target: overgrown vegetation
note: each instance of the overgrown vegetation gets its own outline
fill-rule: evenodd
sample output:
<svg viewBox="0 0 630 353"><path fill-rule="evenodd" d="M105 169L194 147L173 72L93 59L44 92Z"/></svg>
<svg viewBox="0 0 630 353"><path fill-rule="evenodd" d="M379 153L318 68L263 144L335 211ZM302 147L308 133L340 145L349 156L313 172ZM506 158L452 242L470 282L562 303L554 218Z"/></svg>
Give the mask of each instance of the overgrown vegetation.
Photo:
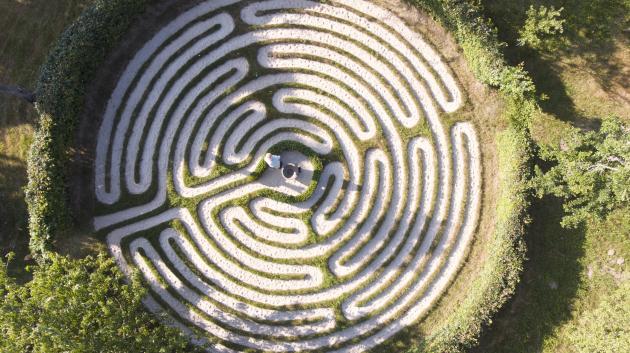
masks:
<svg viewBox="0 0 630 353"><path fill-rule="evenodd" d="M524 180L528 172L529 138L525 130L536 107L533 101L534 86L522 68L507 65L501 55L496 33L467 1L443 0L416 3L432 13L454 33L477 77L483 82L496 87L501 91L508 107L504 119L512 126L499 137L505 152L501 156L502 193L499 203L499 212L491 255L483 269L484 274L450 321L439 332L428 339L425 351L457 351L474 344L482 326L488 323L491 317L511 294L518 280L524 251L522 244L523 224L527 205ZM80 18L64 35L43 69L38 92L41 120L29 161L29 185L27 191L29 207L32 251L56 261L57 255L48 252L52 239L71 222L66 205L66 171L69 151L74 139L74 133L87 85L98 66L132 21L151 0L119 1L100 1Z"/></svg>
<svg viewBox="0 0 630 353"><path fill-rule="evenodd" d="M39 352L43 353L68 352L86 353L93 352L153 352L157 353L182 352L193 352L194 348L189 346L187 337L175 329L164 326L145 310L141 300L146 292L138 276L134 276L128 284L113 259L104 253L78 260L73 260L50 252L46 261L32 267L32 280L21 286L6 273L7 263L0 261L0 352Z"/></svg>
<svg viewBox="0 0 630 353"><path fill-rule="evenodd" d="M630 7L629 0L575 1L527 1L523 2L495 1L506 16L493 16L501 31L502 39L511 39L514 46L520 38L527 53L524 57L508 51L511 62L518 63L528 59L532 49L546 52L551 44L561 41L566 50L582 48L583 41L605 46L619 29L626 26ZM68 86L52 93L48 104L39 108L52 115L43 116L39 140L35 148L40 151L51 152L55 159L34 158L33 164L53 170L52 176L34 173L35 177L29 189L29 196L32 202L33 249L40 252L48 246L53 235L64 227L58 226L68 221L68 214L64 213L66 197L63 190L65 183L64 164L57 163L63 160L72 137L70 132L82 103L82 89L86 88L89 71L77 76L76 67L67 61L68 67L55 67L50 79L68 77ZM450 27L479 77L485 82L500 88L510 102L507 117L521 126L526 126L530 115L538 110L530 98L534 96L534 86L524 69L528 68L537 77L536 84L543 87L543 93L556 92L557 87L538 81L549 72L525 66L508 66L501 58L501 45L496 38L497 32L468 2L453 0L429 0L424 3L438 19ZM512 177L502 181L518 190L518 197L505 203L505 219L499 220L506 226L497 237L504 235L505 244L521 244L515 248L497 248L497 255L490 260L508 273L509 277L489 276L484 284L479 285L459 312L461 321L452 323L435 341L440 343L427 346L434 351L453 351L473 344L483 324L489 322L492 314L515 287L523 253L520 235L522 231L520 221L514 215L523 215L526 203L519 179L529 170L523 161L514 160L504 166L513 172ZM628 334L623 305L627 300L628 287L625 281L619 288L611 291L610 297L600 302L594 310L587 311L583 319L574 321L570 326L569 343L579 352L626 351ZM573 265L578 272L580 267L574 260L584 255L563 253L558 257L557 253L566 250L560 246L545 254L557 260L548 266L542 265L537 268L542 274L531 282L544 284L536 290L535 296L549 298L549 278ZM556 178L551 173L545 178L561 192L569 192L569 181L559 171L572 163L569 153L587 161L598 153L596 149L582 155L577 147L573 152L559 148L555 150L545 147L542 154L552 162L558 162ZM82 47L84 57L67 57L73 64L90 62L92 68L114 42L100 43L100 47ZM522 336L537 337L556 322L554 318L547 320L545 313L531 310L531 321L543 321L543 328L525 323L521 329ZM579 194L588 195L579 190L605 190L607 179L612 173L603 172L593 176L597 182L578 175L581 181L575 185ZM546 233L539 237L556 246L558 242L576 243L585 237L583 231L561 237L550 227L542 227ZM512 130L501 138L509 146L521 148L529 143L529 136ZM608 220L609 224L591 223L587 228L617 229L622 232L629 225L623 220ZM510 347L511 351L520 351L520 345L529 346L532 351L539 350L539 346L526 339ZM555 104L562 101L554 97L541 103L545 109L555 114ZM8 294L7 287L18 288L6 275L6 271L0 274L0 280L10 284L0 286ZM480 300L491 301L484 312L471 310ZM124 32L126 14L116 19L117 30ZM560 280L562 295L571 296L569 284ZM612 241L608 241L596 251L607 251ZM485 285L499 296L487 296L490 291L482 291ZM585 198L586 204L594 207L598 201ZM617 197L617 193L604 192L604 198ZM586 144L592 147L600 144L587 138ZM56 51L52 56L63 57L68 53ZM519 11L518 7L531 8L535 12ZM601 240L602 236L593 230L585 236L597 235ZM83 26L94 26L83 18ZM607 282L599 290L613 286ZM546 214L551 223L557 218ZM562 158L566 159L565 167L560 167ZM81 25L70 30L81 32ZM599 54L595 53L593 62L597 63ZM69 137L66 141L52 136ZM63 39L69 44L69 33ZM565 305L571 298L559 301ZM605 214L610 211L600 204ZM71 262L66 262L63 266L72 267ZM576 211L583 204L575 203ZM485 352L499 351L496 347ZM564 274L575 279L575 274ZM89 38L98 42L102 38ZM559 183L565 183L565 187L558 187ZM545 190L551 193L553 188L549 187ZM548 11L541 15L543 7ZM551 293L554 298L561 295ZM138 10L132 7L130 13ZM55 287L48 287L53 293Z"/></svg>
<svg viewBox="0 0 630 353"><path fill-rule="evenodd" d="M626 352L630 351L630 305L630 281L625 281L598 305L594 310L586 312L584 316L580 317L577 322L570 325L571 332L569 338L577 353L609 353Z"/></svg>
<svg viewBox="0 0 630 353"><path fill-rule="evenodd" d="M512 294L519 280L525 250L523 241L524 225L528 219L527 212L528 202L526 180L530 173L531 141L527 129L531 122L531 116L539 109L534 101L535 87L522 66L509 66L501 53L496 31L481 15L479 8L464 0L411 0L413 4L425 9L431 14L454 35L475 75L482 82L498 89L506 103L503 120L509 123L509 127L497 136L497 144L501 147L499 152L500 186L501 192L498 203L498 217L495 224L495 234L481 275L449 321L435 334L427 339L423 347L413 347L409 352L461 352L476 345L483 327L489 324L494 314Z"/></svg>
<svg viewBox="0 0 630 353"><path fill-rule="evenodd" d="M525 104L525 111L518 114L510 114L509 119L515 118L522 121L513 121L520 125L527 124L534 102L528 99L535 94L535 87L522 66L511 66L507 64L501 52L501 44L498 39L496 29L481 15L480 8L465 0L407 0L415 5L427 10L453 33L476 77L484 83L496 87L505 94L504 98L513 101L514 105Z"/></svg>
<svg viewBox="0 0 630 353"><path fill-rule="evenodd" d="M0 84L12 84L21 86L31 90L35 88L39 69L46 59L46 55L55 44L59 36L68 25L73 22L91 0L66 0L60 1L31 0L27 1L0 1L0 78ZM0 257L13 250L16 254L16 259L9 265L10 273L25 277L23 258L29 253L27 224L28 216L23 189L27 182L26 161L37 117L34 106L14 97L0 94L0 204L11 207L0 207Z"/></svg>
<svg viewBox="0 0 630 353"><path fill-rule="evenodd" d="M614 36L625 28L630 20L630 0L593 0L589 1L575 0L526 0L520 1L478 0L491 15L496 11L500 11L502 16L490 16L499 29L502 39L508 40L510 44L519 44L519 37L527 38L526 42L533 41L543 45L534 45L534 49L549 49L544 42L554 41L561 42L563 49L591 50L600 45L606 45L614 40Z"/></svg>
<svg viewBox="0 0 630 353"><path fill-rule="evenodd" d="M630 40L627 29L630 24L630 0L529 0L515 1L493 0L476 0L482 4L485 15L493 21L492 27L497 26L500 40L504 41L503 50L509 62L515 65L522 63L533 79L540 99L539 103L543 111L562 121L573 121L584 124L589 117L615 115L622 117L626 115L629 108L627 97L627 83L630 79L627 61L630 54L629 47ZM554 15L556 24L562 21L562 33L556 30L554 34L542 34L538 36L541 42L539 46L519 45L519 39L527 23L532 21L528 19L528 12L531 7L538 11L543 6L549 15L552 6L554 10L562 9L559 17Z"/></svg>
<svg viewBox="0 0 630 353"><path fill-rule="evenodd" d="M104 253L76 260L61 256L49 250L54 236L70 223L66 195L66 170L79 114L83 108L84 96L92 76L106 56L138 15L142 13L150 0L131 1L98 1L65 32L43 68L37 89L39 121L29 158L29 182L27 193L30 217L31 251L39 260L31 270L32 279L22 285L8 274L9 263L0 262L0 352L177 352L194 350L180 331L167 327L146 311L141 301L146 292L136 275L129 284L112 259Z"/></svg>

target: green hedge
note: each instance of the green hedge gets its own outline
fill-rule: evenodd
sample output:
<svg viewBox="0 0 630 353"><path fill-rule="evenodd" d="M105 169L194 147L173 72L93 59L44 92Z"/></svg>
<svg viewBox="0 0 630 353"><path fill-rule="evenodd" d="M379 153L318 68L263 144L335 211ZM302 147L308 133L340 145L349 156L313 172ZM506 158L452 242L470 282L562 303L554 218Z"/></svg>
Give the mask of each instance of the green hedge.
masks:
<svg viewBox="0 0 630 353"><path fill-rule="evenodd" d="M508 122L509 127L496 136L499 156L500 194L498 200L495 230L483 267L473 283L466 297L446 323L419 346L411 348L408 352L462 352L467 348L475 346L482 329L491 322L492 317L513 293L519 280L525 255L524 232L528 220L529 190L525 184L531 173L532 141L529 134L531 118L538 108L535 98L535 88L527 73L519 66L515 67L507 64L501 52L495 29L482 15L481 9L464 0L406 0L425 10L454 35L476 77L484 83L497 88L507 104L502 118Z"/></svg>
<svg viewBox="0 0 630 353"><path fill-rule="evenodd" d="M492 316L513 292L520 274L525 251L522 237L527 217L527 190L524 182L529 174L530 140L527 127L537 106L533 98L534 86L522 68L507 65L501 53L495 30L483 17L478 9L465 0L407 0L429 13L454 35L478 80L498 88L507 103L504 119L509 122L509 127L497 136L499 146L500 190L497 218L493 243L489 245L489 256L466 299L445 325L425 340L422 346L414 347L409 351L448 352L459 352L464 348L474 345L484 325L490 322ZM54 236L71 224L68 209L67 170L78 123L85 101L85 93L97 70L131 24L151 4L159 0L99 0L68 29L42 69L37 91L40 122L29 157L27 197L30 219L31 251L41 256L50 248Z"/></svg>
<svg viewBox="0 0 630 353"><path fill-rule="evenodd" d="M53 49L41 70L36 92L38 99L37 108L40 119L28 159L28 184L26 190L26 197L29 213L30 246L33 254L40 257L50 248L54 236L71 224L71 219L68 204L67 181L70 152L75 142L76 131L85 102L85 94L99 67L139 15L143 13L148 5L157 0L97 0L94 5L85 11L62 35L55 49Z"/></svg>

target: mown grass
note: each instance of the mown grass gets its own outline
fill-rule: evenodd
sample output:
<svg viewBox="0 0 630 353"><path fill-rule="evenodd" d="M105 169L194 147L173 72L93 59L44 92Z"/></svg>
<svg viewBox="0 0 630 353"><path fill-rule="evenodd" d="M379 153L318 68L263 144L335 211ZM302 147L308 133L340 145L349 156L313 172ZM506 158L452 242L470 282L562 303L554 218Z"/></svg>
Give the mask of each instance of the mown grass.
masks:
<svg viewBox="0 0 630 353"><path fill-rule="evenodd" d="M600 118L609 115L617 115L630 123L630 54L627 28L629 16L630 0L563 1L553 0L522 0L516 1L482 0L487 15L497 27L500 38L508 44L504 49L507 58L514 64L522 62L536 84L542 111L532 125L533 138L540 144L559 144L568 126L590 129L597 127ZM575 230L562 229L559 225L562 215L561 201L551 198L545 198L532 204L532 224L526 237L528 257L522 279L513 298L496 317L492 326L482 335L481 344L474 352L578 352L574 336L580 318L592 313L628 279L627 264L616 264L619 258L627 260L630 253L630 210L618 210L605 221L593 221ZM564 35L550 40L550 47L538 49L517 46L518 32L526 18L526 12L530 5L564 7L563 16L566 20ZM615 255L607 255L611 249ZM604 322L609 318L597 318Z"/></svg>
<svg viewBox="0 0 630 353"><path fill-rule="evenodd" d="M34 89L40 67L45 60L48 52L52 47L61 33L92 0L2 0L0 4L0 66L0 83L20 85L29 89ZM26 183L26 160L37 117L34 107L15 98L0 95L0 206L0 256L9 251L15 251L18 255L15 261L11 262L11 269L17 271L22 268L22 260L28 251L27 213L23 189Z"/></svg>

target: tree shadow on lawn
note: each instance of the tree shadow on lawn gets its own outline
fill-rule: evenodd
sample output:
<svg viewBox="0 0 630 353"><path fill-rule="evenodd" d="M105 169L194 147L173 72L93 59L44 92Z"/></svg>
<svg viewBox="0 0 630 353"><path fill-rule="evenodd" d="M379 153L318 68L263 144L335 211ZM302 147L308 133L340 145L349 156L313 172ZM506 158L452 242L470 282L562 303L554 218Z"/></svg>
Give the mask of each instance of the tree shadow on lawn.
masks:
<svg viewBox="0 0 630 353"><path fill-rule="evenodd" d="M62 32L93 0L65 0L61 1L41 0L2 0L0 4L0 56L0 84L19 85L29 90L35 90L40 67L45 61L49 51L53 48ZM30 104L24 102L19 99L5 95L0 95L0 125L7 127L24 123L35 124L37 120L37 114Z"/></svg>
<svg viewBox="0 0 630 353"><path fill-rule="evenodd" d="M5 127L11 127L26 123L26 124L35 125L37 120L37 114L32 105L18 98L4 94L0 94L0 126ZM1 80L0 84L2 84Z"/></svg>
<svg viewBox="0 0 630 353"><path fill-rule="evenodd" d="M491 326L485 329L480 339L480 345L470 352L477 353L485 353L508 352L512 353L529 352L542 352L545 339L553 335L554 329L570 318L573 301L581 284L580 274L583 267L579 260L584 256L585 229L581 228L570 230L560 228L560 222L563 214L561 201L551 197L533 201L530 213L533 220L526 235L527 251L527 259L520 282L513 297L496 315Z"/></svg>
<svg viewBox="0 0 630 353"><path fill-rule="evenodd" d="M615 50L618 41L626 42L630 38L630 34L627 30L630 18L627 14L628 7L627 0L515 0L511 1L499 0L479 0L483 5L487 17L491 18L499 30L499 38L515 47L519 36L519 32L522 28L527 18L527 12L531 5L536 9L540 6L551 7L558 9L562 8L561 18L565 20L562 37L564 40L559 47L549 51L553 55L560 57L565 55L580 54L590 55L600 60L593 60L588 64L604 79L613 77L619 73L614 69L620 66L605 67L600 64L610 61L610 53Z"/></svg>

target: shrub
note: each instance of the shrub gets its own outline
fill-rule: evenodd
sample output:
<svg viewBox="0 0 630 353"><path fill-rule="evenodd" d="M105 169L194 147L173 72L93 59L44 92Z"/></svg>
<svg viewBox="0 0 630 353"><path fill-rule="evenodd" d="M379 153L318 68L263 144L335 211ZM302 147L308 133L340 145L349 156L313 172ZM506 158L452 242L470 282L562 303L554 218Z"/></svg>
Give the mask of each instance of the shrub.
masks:
<svg viewBox="0 0 630 353"><path fill-rule="evenodd" d="M125 278L113 260L103 252L96 257L89 256L80 260L74 260L55 254L49 254L48 260L34 267L32 281L20 286L7 275L6 264L0 260L0 339L0 352L114 352L173 352L190 351L187 338L175 329L164 326L145 311L142 302L145 292L138 276L134 276L129 284L124 283Z"/></svg>
<svg viewBox="0 0 630 353"><path fill-rule="evenodd" d="M92 298L86 288L105 289L98 284L110 276L118 276L109 268L107 275L90 266L90 260L76 262L77 268L63 262L68 260L46 251L55 235L70 221L67 209L66 178L70 150L74 141L74 134L83 105L85 92L90 80L107 55L137 16L154 0L100 0L85 13L64 35L42 70L38 92L41 121L29 159L29 184L27 190L30 218L31 250L50 258L55 280L66 281L73 286L63 287L69 293L60 298L52 297L57 310L77 304L71 295L89 295L85 305L89 314L84 321L72 314L64 340L71 340L84 333L91 322L104 329L95 338L106 340L105 332L111 332L113 344L127 343L111 329L111 322L95 316L97 307L104 310L126 310ZM501 148L500 167L502 192L499 196L499 209L490 254L482 270L484 274L474 283L465 301L460 304L451 319L434 335L428 338L423 351L458 351L474 344L483 326L514 291L521 269L524 253L522 238L527 211L525 179L529 170L529 137L526 129L536 105L533 101L534 88L526 72L520 67L512 67L506 64L501 53L495 29L484 20L479 10L465 0L410 0L414 5L424 8L453 33L478 79L499 89L506 102L506 113L503 119L509 127L498 137ZM6 284L0 285L0 296L7 298L9 293L25 292L17 301L3 302L12 303L7 315L26 309L24 317L33 317L23 324L19 316L12 316L8 322L13 324L5 332L30 343L25 327L38 327L40 318L36 301L31 301L34 307L21 308L19 300L33 297L28 286L18 290L4 274L0 277ZM165 351L180 344L169 332L150 326L129 326L138 329L139 339L164 343ZM59 345L64 342L46 334L60 329L62 321L47 317L43 328L54 330L41 333L40 338ZM136 306L141 295L133 289L122 297L127 299L134 314L143 315ZM126 287L113 286L113 298L127 291ZM92 282L90 273L95 271L104 277ZM64 266L73 267L72 276L65 275ZM129 329L124 339L135 336L135 329ZM135 323L151 322L151 317L145 317ZM81 282L70 282L75 275ZM121 351L133 351L124 347Z"/></svg>
<svg viewBox="0 0 630 353"><path fill-rule="evenodd" d="M501 44L497 38L496 29L481 16L481 9L464 0L409 0L414 4L425 9L454 35L475 75L481 81L498 89L506 103L503 119L509 126L496 137L499 148L500 190L498 201L498 215L488 257L482 269L483 274L473 283L467 296L447 323L420 347L412 347L408 352L460 352L475 345L483 327L491 322L491 318L513 293L519 280L525 253L523 236L528 218L528 194L527 181L530 175L532 143L528 130L532 114L539 109L534 99L535 89L530 77L521 66L509 66L501 53Z"/></svg>
<svg viewBox="0 0 630 353"><path fill-rule="evenodd" d="M562 8L556 10L552 5L549 9L542 5L536 9L532 4L526 13L526 20L519 33L518 45L527 46L538 49L545 45L548 40L558 34L560 34L564 32L563 26L565 22L561 17Z"/></svg>
<svg viewBox="0 0 630 353"><path fill-rule="evenodd" d="M74 143L77 123L84 105L86 91L95 73L108 54L139 15L143 13L147 5L157 0L97 0L95 4L83 13L75 23L66 30L53 50L41 70L37 90L38 102L36 106L39 113L40 119L28 159L28 182L26 193L29 215L30 246L33 253L37 256L45 253L50 247L53 237L71 223L67 204L68 198L66 189L69 154Z"/></svg>

